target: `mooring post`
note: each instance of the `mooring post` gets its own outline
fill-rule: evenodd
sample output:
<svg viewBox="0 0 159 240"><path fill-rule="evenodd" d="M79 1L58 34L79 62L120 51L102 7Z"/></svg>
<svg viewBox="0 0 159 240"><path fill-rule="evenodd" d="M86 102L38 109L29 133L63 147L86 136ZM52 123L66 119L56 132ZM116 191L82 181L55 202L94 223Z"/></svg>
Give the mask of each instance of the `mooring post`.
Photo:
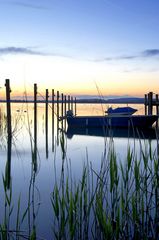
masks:
<svg viewBox="0 0 159 240"><path fill-rule="evenodd" d="M71 110L73 114L73 97L71 97Z"/></svg>
<svg viewBox="0 0 159 240"><path fill-rule="evenodd" d="M154 93L150 92L148 94L148 115L152 115L153 111L152 100L153 102L153 94Z"/></svg>
<svg viewBox="0 0 159 240"><path fill-rule="evenodd" d="M77 100L75 96L75 117L77 113L77 105L76 107L77 104Z"/></svg>
<svg viewBox="0 0 159 240"><path fill-rule="evenodd" d="M57 132L59 128L59 91L57 91Z"/></svg>
<svg viewBox="0 0 159 240"><path fill-rule="evenodd" d="M67 112L67 99L65 94L64 99L64 112L66 118Z"/></svg>
<svg viewBox="0 0 159 240"><path fill-rule="evenodd" d="M55 96L54 89L52 89L52 150L54 153L54 112L55 108L54 107L55 100L54 99Z"/></svg>
<svg viewBox="0 0 159 240"><path fill-rule="evenodd" d="M159 101L158 94L156 94L156 114L159 115Z"/></svg>
<svg viewBox="0 0 159 240"><path fill-rule="evenodd" d="M12 139L12 135L11 118L11 114L10 97L10 91L11 93L10 84L10 80L8 79L7 78L5 82L6 92L6 103L7 119L7 163L5 179L6 180L7 188L10 189L11 172L11 153Z"/></svg>
<svg viewBox="0 0 159 240"><path fill-rule="evenodd" d="M70 110L70 95L68 95L68 110Z"/></svg>
<svg viewBox="0 0 159 240"><path fill-rule="evenodd" d="M8 79L7 78L5 83L6 89L6 102L7 118L7 132L9 137L12 137L12 133L11 120L11 113L10 98L10 91L11 93L10 84L10 80Z"/></svg>
<svg viewBox="0 0 159 240"><path fill-rule="evenodd" d="M61 119L62 123L61 121L62 128L63 130L63 123L64 109L64 96L62 92L61 97L61 117L62 121Z"/></svg>
<svg viewBox="0 0 159 240"><path fill-rule="evenodd" d="M46 138L46 158L48 158L48 100L49 96L48 89L46 89L46 97L45 112L45 124Z"/></svg>
<svg viewBox="0 0 159 240"><path fill-rule="evenodd" d="M35 82L34 87L34 158L36 159L34 159L36 163L37 157L37 85ZM34 165L34 170L36 170L35 167Z"/></svg>
<svg viewBox="0 0 159 240"><path fill-rule="evenodd" d="M145 115L147 115L147 94L145 94L144 102L145 108Z"/></svg>

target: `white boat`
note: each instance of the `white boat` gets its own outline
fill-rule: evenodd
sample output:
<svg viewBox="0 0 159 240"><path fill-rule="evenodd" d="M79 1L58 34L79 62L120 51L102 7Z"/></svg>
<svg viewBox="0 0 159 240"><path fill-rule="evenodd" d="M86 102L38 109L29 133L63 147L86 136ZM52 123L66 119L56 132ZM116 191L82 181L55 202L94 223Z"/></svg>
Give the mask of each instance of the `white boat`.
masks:
<svg viewBox="0 0 159 240"><path fill-rule="evenodd" d="M138 110L130 107L119 107L114 109L111 107L106 111L105 112L109 115L131 115L133 114Z"/></svg>

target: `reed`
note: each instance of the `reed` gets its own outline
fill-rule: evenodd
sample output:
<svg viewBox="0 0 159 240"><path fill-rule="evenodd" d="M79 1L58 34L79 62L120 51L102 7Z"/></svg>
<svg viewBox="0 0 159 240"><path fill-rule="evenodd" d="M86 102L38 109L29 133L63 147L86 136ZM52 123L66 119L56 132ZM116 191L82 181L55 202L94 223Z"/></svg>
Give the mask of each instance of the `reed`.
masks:
<svg viewBox="0 0 159 240"><path fill-rule="evenodd" d="M121 163L118 159L114 148L113 139L110 144L105 155L104 154L101 160L101 167L98 172L94 170L91 163L86 165L84 165L81 177L78 181L70 179L68 174L65 174L62 187L61 186L60 182L56 181L51 197L51 200L53 212L53 238L58 239L159 239L159 234L158 230L159 210L159 168L158 155L156 149L153 153L152 149L151 142L145 143L144 145L140 144L140 154L136 153L134 148L128 147L127 154ZM67 161L67 155L65 151L65 161ZM63 146L61 151L64 152Z"/></svg>

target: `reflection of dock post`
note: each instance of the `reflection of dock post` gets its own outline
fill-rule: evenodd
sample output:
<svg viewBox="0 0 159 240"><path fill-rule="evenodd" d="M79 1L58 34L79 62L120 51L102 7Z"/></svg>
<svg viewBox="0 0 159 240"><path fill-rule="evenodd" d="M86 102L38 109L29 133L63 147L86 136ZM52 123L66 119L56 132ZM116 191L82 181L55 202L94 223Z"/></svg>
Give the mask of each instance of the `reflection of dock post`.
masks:
<svg viewBox="0 0 159 240"><path fill-rule="evenodd" d="M37 84L34 84L34 159L36 163L37 160Z"/></svg>
<svg viewBox="0 0 159 240"><path fill-rule="evenodd" d="M45 112L45 123L46 137L46 158L48 158L48 100L49 96L48 93L48 89L46 89L46 97Z"/></svg>
<svg viewBox="0 0 159 240"><path fill-rule="evenodd" d="M153 98L153 94L154 93L150 92L148 94L148 115L152 115L152 113L153 111L152 112L153 108L152 102Z"/></svg>
<svg viewBox="0 0 159 240"><path fill-rule="evenodd" d="M11 115L10 98L10 91L11 93L10 86L10 80L8 79L7 78L5 83L6 89L6 102L7 118L7 154L6 171L5 178L8 190L10 187L11 171L11 152L12 136L11 119Z"/></svg>
<svg viewBox="0 0 159 240"><path fill-rule="evenodd" d="M54 100L55 94L54 93L54 89L52 89L52 151L54 151Z"/></svg>
<svg viewBox="0 0 159 240"><path fill-rule="evenodd" d="M145 106L145 115L147 115L147 94L145 94L144 104Z"/></svg>

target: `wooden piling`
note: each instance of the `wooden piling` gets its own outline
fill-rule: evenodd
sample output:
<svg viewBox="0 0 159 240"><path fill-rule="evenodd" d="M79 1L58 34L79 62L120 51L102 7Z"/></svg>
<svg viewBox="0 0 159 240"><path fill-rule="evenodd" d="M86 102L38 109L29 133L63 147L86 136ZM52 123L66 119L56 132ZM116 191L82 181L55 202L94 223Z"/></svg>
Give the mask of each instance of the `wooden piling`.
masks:
<svg viewBox="0 0 159 240"><path fill-rule="evenodd" d="M12 133L11 118L11 114L10 97L10 91L11 93L10 84L10 80L8 79L7 78L5 82L6 92L6 104L7 120L7 154L6 173L5 175L6 185L9 190L10 188L11 172L11 154L12 138Z"/></svg>
<svg viewBox="0 0 159 240"><path fill-rule="evenodd" d="M49 96L48 89L46 89L46 96L45 111L45 124L46 138L46 158L48 158L48 100Z"/></svg>
<svg viewBox="0 0 159 240"><path fill-rule="evenodd" d="M59 128L59 91L57 91L57 132Z"/></svg>
<svg viewBox="0 0 159 240"><path fill-rule="evenodd" d="M62 92L61 97L61 119L62 117L61 126L63 130L63 124L64 110L64 96Z"/></svg>
<svg viewBox="0 0 159 240"><path fill-rule="evenodd" d="M73 97L71 97L71 110L73 113Z"/></svg>
<svg viewBox="0 0 159 240"><path fill-rule="evenodd" d="M158 94L156 94L156 114L159 115L159 101Z"/></svg>
<svg viewBox="0 0 159 240"><path fill-rule="evenodd" d="M52 89L52 150L54 153L54 112L55 108L54 105L55 101L54 97L55 97L54 89Z"/></svg>
<svg viewBox="0 0 159 240"><path fill-rule="evenodd" d="M67 98L65 94L64 99L64 117L65 115L64 123L64 127L66 130L66 123L67 109Z"/></svg>
<svg viewBox="0 0 159 240"><path fill-rule="evenodd" d="M145 115L147 115L147 94L145 94L144 102L145 108Z"/></svg>
<svg viewBox="0 0 159 240"><path fill-rule="evenodd" d="M75 102L74 100L75 108L74 106L75 112L75 117L77 114L77 100L75 96Z"/></svg>
<svg viewBox="0 0 159 240"><path fill-rule="evenodd" d="M34 145L37 146L37 84L34 84Z"/></svg>
<svg viewBox="0 0 159 240"><path fill-rule="evenodd" d="M154 93L150 92L148 94L148 115L152 115L153 113L153 107L152 102L153 98L153 94Z"/></svg>
<svg viewBox="0 0 159 240"><path fill-rule="evenodd" d="M68 94L68 110L70 110L70 96Z"/></svg>
<svg viewBox="0 0 159 240"><path fill-rule="evenodd" d="M37 169L37 84L34 84L34 153L33 164L33 168L36 173Z"/></svg>
<svg viewBox="0 0 159 240"><path fill-rule="evenodd" d="M11 118L11 113L10 98L10 91L11 93L10 84L10 80L8 79L7 78L5 83L6 91L6 103L7 119L7 132L9 137L12 137L12 133Z"/></svg>

